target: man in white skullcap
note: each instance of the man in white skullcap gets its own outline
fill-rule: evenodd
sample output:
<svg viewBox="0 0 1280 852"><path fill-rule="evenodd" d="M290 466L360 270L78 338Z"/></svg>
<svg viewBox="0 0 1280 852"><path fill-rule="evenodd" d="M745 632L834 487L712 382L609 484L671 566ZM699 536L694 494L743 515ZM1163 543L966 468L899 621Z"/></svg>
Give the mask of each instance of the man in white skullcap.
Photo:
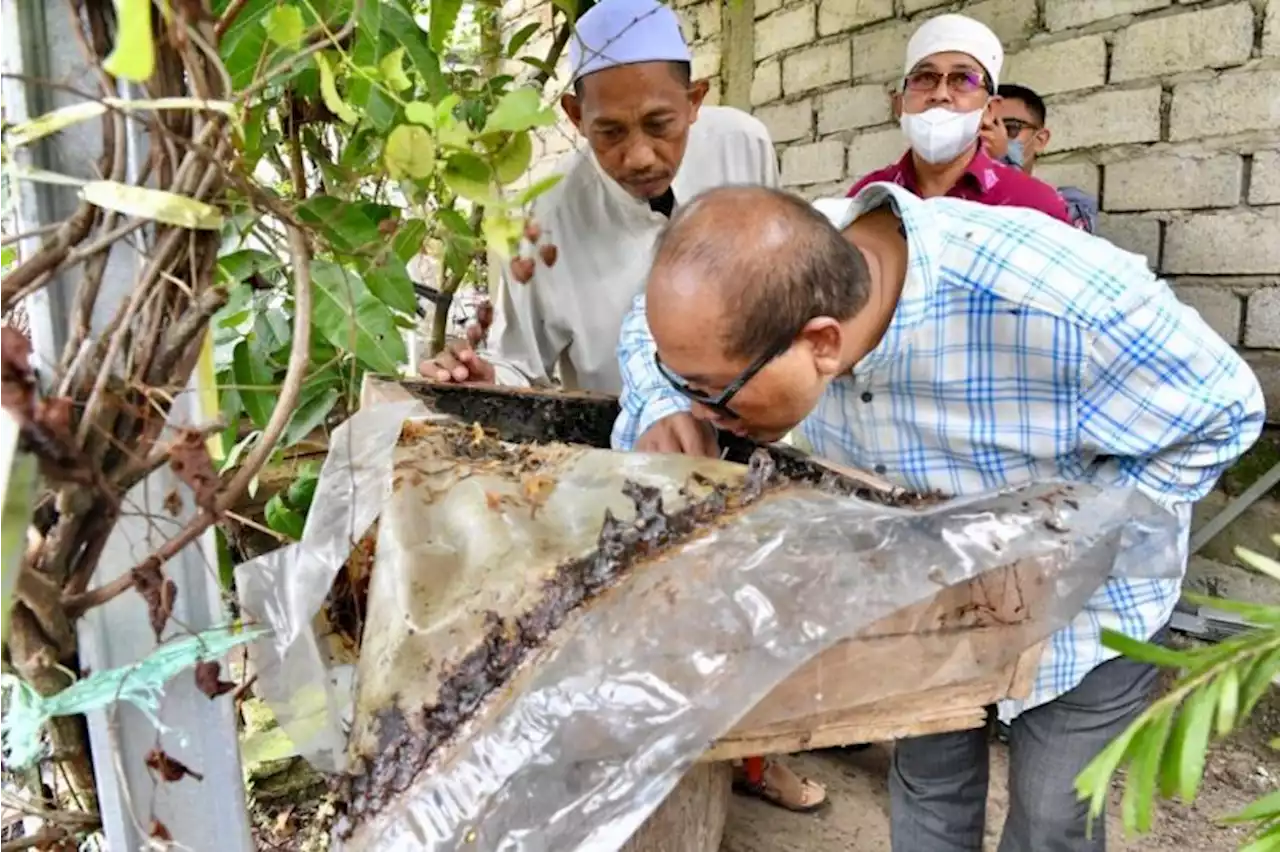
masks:
<svg viewBox="0 0 1280 852"><path fill-rule="evenodd" d="M908 42L901 88L893 97L894 110L910 149L898 162L863 176L847 193L851 197L871 182L892 182L923 198L943 196L960 198L994 206L1020 206L1038 210L1063 221L1071 221L1065 204L1054 188L1015 168L1005 168L985 151L979 133L997 120L992 110L1005 54L997 36L985 25L964 15L948 14L925 21Z"/></svg>
<svg viewBox="0 0 1280 852"><path fill-rule="evenodd" d="M778 185L777 159L764 124L740 110L703 105L709 84L691 79L691 53L674 12L655 0L601 0L578 19L570 48L573 91L562 96L561 107L589 145L560 163L563 180L534 203L533 217L559 248L552 266L539 259L530 280L522 284L506 265L496 303L491 349L483 358L461 340L419 367L423 376L440 381L526 386L550 384L557 373L563 387L618 395L622 390L616 351L622 319L643 287L651 263L653 243L677 206L709 188L732 184ZM812 810L826 802L823 786L795 775L785 765L754 758L738 769L738 788L798 812ZM667 451L713 453L715 434L699 426L686 410L672 410L655 431Z"/></svg>

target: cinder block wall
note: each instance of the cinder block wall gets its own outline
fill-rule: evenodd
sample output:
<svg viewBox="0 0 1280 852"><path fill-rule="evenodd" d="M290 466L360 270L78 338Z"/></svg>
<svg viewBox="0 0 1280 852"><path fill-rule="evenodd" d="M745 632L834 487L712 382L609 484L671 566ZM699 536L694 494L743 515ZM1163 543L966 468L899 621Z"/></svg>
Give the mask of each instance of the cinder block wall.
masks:
<svg viewBox="0 0 1280 852"><path fill-rule="evenodd" d="M752 111L769 127L779 152L783 183L806 197L843 193L859 176L899 158L905 145L890 112L888 91L900 75L906 40L923 19L946 11L961 11L987 23L1001 38L1008 54L1002 80L1028 85L1047 97L1052 143L1036 174L1051 183L1076 185L1100 197L1102 234L1128 250L1141 253L1223 337L1239 347L1265 385L1270 420L1280 421L1280 0L980 0L971 3L930 0L743 0L739 3L674 0L695 51L695 73L710 80L723 102ZM505 5L513 30L540 15L549 23L549 5L511 0ZM578 143L564 128L545 135L540 170Z"/></svg>

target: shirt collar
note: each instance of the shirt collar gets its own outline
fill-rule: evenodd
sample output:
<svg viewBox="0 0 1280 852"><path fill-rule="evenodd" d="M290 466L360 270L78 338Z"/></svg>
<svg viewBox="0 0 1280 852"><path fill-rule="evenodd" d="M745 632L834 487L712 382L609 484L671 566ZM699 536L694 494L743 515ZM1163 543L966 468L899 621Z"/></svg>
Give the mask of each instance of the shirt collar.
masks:
<svg viewBox="0 0 1280 852"><path fill-rule="evenodd" d="M960 182L966 182L981 195L989 192L999 183L999 174L996 162L985 152L980 143L959 179ZM909 149L894 167L900 179L896 182L918 195L919 187L912 151Z"/></svg>
<svg viewBox="0 0 1280 852"><path fill-rule="evenodd" d="M862 215L888 203L900 218L906 234L908 257L906 274L901 293L891 321L878 345L853 367L856 374L871 372L897 359L905 353L912 333L931 313L939 285L939 259L945 238L942 224L927 203L905 188L889 182L868 183L852 200L841 230Z"/></svg>

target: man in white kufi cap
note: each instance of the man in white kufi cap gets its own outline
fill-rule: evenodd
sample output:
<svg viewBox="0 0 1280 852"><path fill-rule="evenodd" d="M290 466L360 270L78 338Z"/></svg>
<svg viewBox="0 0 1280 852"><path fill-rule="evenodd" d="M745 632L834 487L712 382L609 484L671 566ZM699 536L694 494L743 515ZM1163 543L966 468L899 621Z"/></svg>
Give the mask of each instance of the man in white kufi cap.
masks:
<svg viewBox="0 0 1280 852"><path fill-rule="evenodd" d="M851 197L872 182L893 182L924 198L949 196L994 206L1015 206L1036 209L1063 221L1070 221L1066 205L1052 187L1016 169L1005 167L986 152L979 132L996 120L992 109L1005 56L998 38L984 23L959 14L945 14L924 22L908 42L900 91L893 96L893 105L909 149L898 162L861 177L848 193Z"/></svg>
<svg viewBox="0 0 1280 852"><path fill-rule="evenodd" d="M482 357L462 340L419 367L425 377L441 381L527 386L551 384L556 376L565 387L618 395L622 390L616 350L622 320L647 279L655 239L677 206L707 189L730 184L778 185L777 159L764 124L737 109L702 105L709 84L691 79L691 53L674 12L655 0L600 0L580 17L569 45L573 91L562 96L562 108L589 145L561 163L562 181L534 203L533 218L559 250L552 266L539 259L531 280L521 283L506 266L496 301L491 350ZM739 767L738 787L792 810L812 810L825 802L825 789L781 765L756 758ZM648 449L671 452L713 452L715 433L700 427L687 411L676 409L666 416L653 435L662 437Z"/></svg>

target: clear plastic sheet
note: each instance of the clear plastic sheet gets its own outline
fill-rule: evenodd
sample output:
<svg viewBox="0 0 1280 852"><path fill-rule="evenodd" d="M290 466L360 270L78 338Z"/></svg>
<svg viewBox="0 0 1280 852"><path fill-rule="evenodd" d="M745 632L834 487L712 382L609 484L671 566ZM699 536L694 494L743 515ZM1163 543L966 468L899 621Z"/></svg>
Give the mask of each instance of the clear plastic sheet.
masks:
<svg viewBox="0 0 1280 852"><path fill-rule="evenodd" d="M427 444L398 455L396 488L380 524L352 741L357 783L351 833L340 847L354 850L485 849L558 850L619 848L670 791L690 765L778 684L833 643L946 588L999 568L1019 565L1046 587L1012 657L1068 622L1117 564L1130 576L1176 578L1178 527L1173 517L1131 491L1052 483L916 510L887 508L805 486L789 486L721 519L703 534L636 564L621 582L574 612L442 747L426 756L412 746L424 725L417 711L440 700L443 678L484 641L486 618L510 622L533 602L553 566L595 549L605 509L627 522L637 514L620 492L625 479L661 489L668 515L702 493L689 487L694 472L726 484L742 479L743 467L707 460L550 448L511 466L455 457ZM976 670L999 661L977 659L959 632L927 664ZM936 671L905 668L865 676L926 683ZM529 475L555 484L544 497ZM814 695L809 709L822 709L822 695Z"/></svg>
<svg viewBox="0 0 1280 852"><path fill-rule="evenodd" d="M345 761L346 738L343 731L351 703L351 672L332 665L312 626L338 573L352 552L352 546L373 524L390 494L393 451L406 417L427 414L421 403L403 401L362 409L333 432L301 541L239 565L234 574L242 610L271 628L272 635L250 646L250 662L258 676L255 693L264 700L299 753L321 771L340 771Z"/></svg>

